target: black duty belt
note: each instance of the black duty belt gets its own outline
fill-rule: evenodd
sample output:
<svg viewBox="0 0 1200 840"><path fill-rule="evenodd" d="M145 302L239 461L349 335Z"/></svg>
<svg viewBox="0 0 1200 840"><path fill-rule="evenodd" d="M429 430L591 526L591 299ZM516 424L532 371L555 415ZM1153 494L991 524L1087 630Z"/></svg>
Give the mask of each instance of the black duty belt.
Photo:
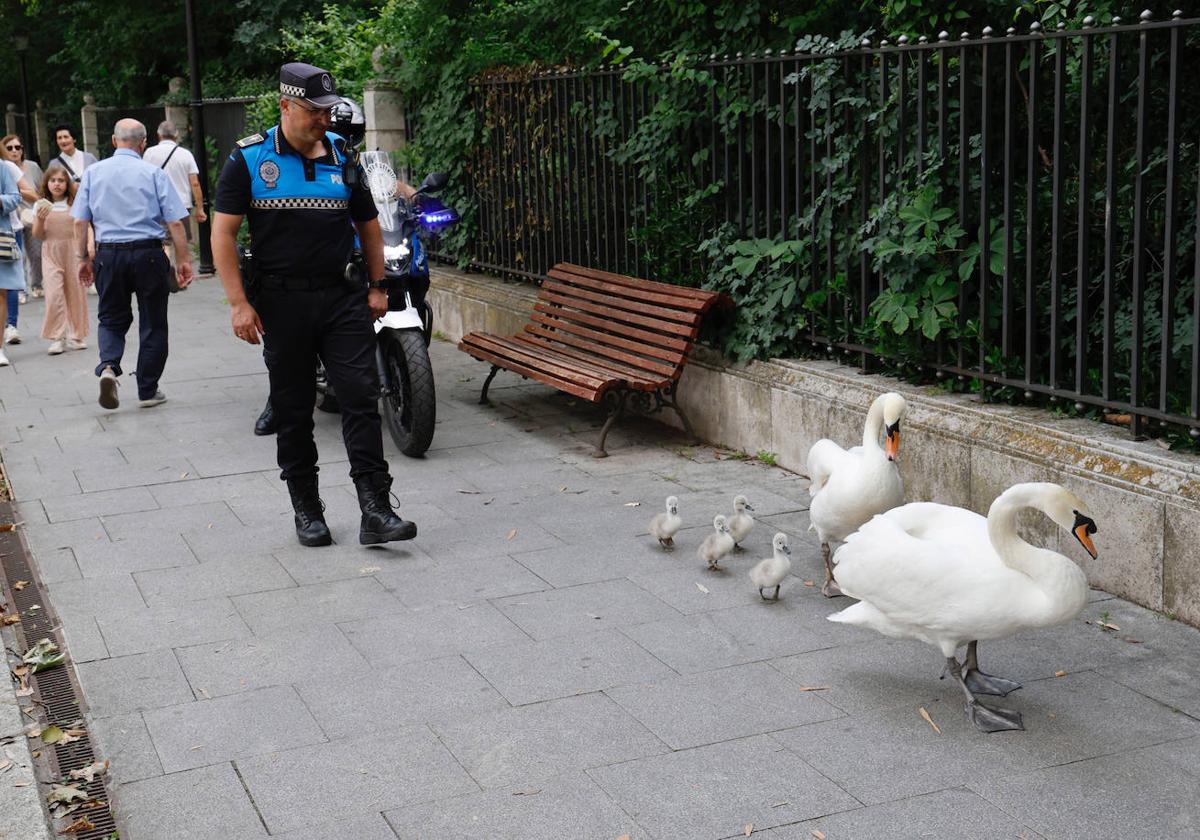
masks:
<svg viewBox="0 0 1200 840"><path fill-rule="evenodd" d="M279 291L311 291L339 286L345 283L343 275L339 273L334 273L314 275L289 275L267 274L260 274L261 288Z"/></svg>
<svg viewBox="0 0 1200 840"><path fill-rule="evenodd" d="M144 239L127 242L105 242L97 243L97 250L136 250L156 248L161 248L165 245L162 239Z"/></svg>

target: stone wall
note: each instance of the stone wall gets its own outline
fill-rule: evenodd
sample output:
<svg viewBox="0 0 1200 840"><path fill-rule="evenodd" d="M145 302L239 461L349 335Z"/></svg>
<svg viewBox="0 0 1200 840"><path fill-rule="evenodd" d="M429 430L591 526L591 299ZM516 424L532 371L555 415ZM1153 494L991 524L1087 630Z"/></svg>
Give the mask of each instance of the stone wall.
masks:
<svg viewBox="0 0 1200 840"><path fill-rule="evenodd" d="M1166 451L1152 441L1133 442L1123 430L1086 420L1059 418L1044 410L981 403L974 397L909 386L887 377L861 374L853 367L822 361L774 360L735 366L711 349L699 348L684 373L679 395L700 439L752 453L771 451L781 466L802 473L807 449L822 436L846 445L860 443L867 408L874 397L887 389L901 392L910 404L902 429L903 446L899 460L908 498L960 505L984 513L1000 491L1020 481L1044 480L1064 483L1088 504L1097 523L1099 558L1093 561L1070 536L1039 515L1028 514L1022 526L1038 544L1059 548L1082 565L1094 586L1200 627L1200 458ZM488 276L435 268L430 298L435 310L435 327L453 341L474 329L510 335L520 329L532 308L535 292L532 286L505 282ZM672 412L663 412L664 421L679 426Z"/></svg>

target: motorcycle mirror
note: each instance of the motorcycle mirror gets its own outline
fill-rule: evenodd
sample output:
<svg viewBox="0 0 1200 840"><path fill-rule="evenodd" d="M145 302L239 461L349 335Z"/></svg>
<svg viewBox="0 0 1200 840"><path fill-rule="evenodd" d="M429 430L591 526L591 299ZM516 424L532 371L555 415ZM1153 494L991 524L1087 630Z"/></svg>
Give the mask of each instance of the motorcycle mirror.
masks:
<svg viewBox="0 0 1200 840"><path fill-rule="evenodd" d="M447 173L441 172L435 172L427 175L417 192L432 192L440 190L448 183L449 177Z"/></svg>

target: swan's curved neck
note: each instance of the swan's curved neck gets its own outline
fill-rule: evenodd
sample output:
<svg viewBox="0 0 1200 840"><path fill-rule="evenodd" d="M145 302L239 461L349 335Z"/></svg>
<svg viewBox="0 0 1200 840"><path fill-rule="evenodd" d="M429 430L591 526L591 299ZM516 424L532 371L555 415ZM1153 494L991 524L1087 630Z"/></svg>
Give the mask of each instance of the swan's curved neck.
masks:
<svg viewBox="0 0 1200 840"><path fill-rule="evenodd" d="M1072 614L1083 606L1082 598L1086 597L1086 579L1077 565L1057 552L1033 547L1017 534L1017 518L1021 509L1031 507L1045 512L1045 499L1036 489L1026 487L1007 491L994 502L988 514L987 525L990 541L1003 563L1024 575L1049 598L1046 603L1047 613L1041 617L1048 623L1055 623L1064 615Z"/></svg>
<svg viewBox="0 0 1200 840"><path fill-rule="evenodd" d="M864 429L863 444L864 449L868 451L874 450L882 452L879 442L884 422L882 401L876 399L869 409Z"/></svg>
<svg viewBox="0 0 1200 840"><path fill-rule="evenodd" d="M1040 568L1034 547L1021 538L1017 531L1017 518L1021 509L1035 505L1023 495L1010 496L1006 494L995 501L987 516L987 529L991 543L1004 563L1034 580L1038 580Z"/></svg>

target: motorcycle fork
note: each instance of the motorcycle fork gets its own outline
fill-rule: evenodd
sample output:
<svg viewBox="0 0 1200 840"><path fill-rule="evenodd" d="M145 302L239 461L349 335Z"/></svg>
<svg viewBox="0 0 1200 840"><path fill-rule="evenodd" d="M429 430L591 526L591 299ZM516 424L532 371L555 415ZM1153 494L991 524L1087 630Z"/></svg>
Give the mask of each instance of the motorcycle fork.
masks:
<svg viewBox="0 0 1200 840"><path fill-rule="evenodd" d="M381 339L382 331L377 338L375 350L376 350L375 356L380 386L380 398L389 398L395 396L396 391L398 384L392 381L384 355L383 346Z"/></svg>

